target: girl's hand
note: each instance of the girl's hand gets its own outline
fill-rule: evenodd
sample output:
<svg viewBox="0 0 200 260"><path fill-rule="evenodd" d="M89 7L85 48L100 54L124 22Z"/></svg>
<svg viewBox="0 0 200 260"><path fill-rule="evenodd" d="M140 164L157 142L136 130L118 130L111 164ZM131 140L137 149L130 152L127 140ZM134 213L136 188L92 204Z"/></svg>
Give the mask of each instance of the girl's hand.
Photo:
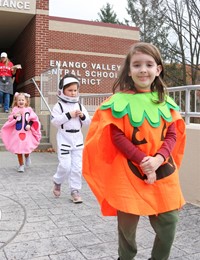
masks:
<svg viewBox="0 0 200 260"><path fill-rule="evenodd" d="M18 121L22 120L21 119L21 114L22 113L18 112L17 113L13 115L13 118L17 120Z"/></svg>
<svg viewBox="0 0 200 260"><path fill-rule="evenodd" d="M146 182L144 183L151 184L152 184L156 181L157 177L155 172L151 172L153 173L148 174L147 179L143 180Z"/></svg>
<svg viewBox="0 0 200 260"><path fill-rule="evenodd" d="M157 154L155 157L149 156L144 157L140 164L140 166L142 170L147 176L151 173L156 171L160 166L163 163L164 159L160 154Z"/></svg>
<svg viewBox="0 0 200 260"><path fill-rule="evenodd" d="M31 127L28 123L25 128L26 131L28 131L32 128Z"/></svg>
<svg viewBox="0 0 200 260"><path fill-rule="evenodd" d="M77 116L82 118L83 116L83 112L79 110L77 110L76 113Z"/></svg>
<svg viewBox="0 0 200 260"><path fill-rule="evenodd" d="M72 118L81 117L83 117L83 115L82 111L78 110L74 111L71 111L70 114Z"/></svg>
<svg viewBox="0 0 200 260"><path fill-rule="evenodd" d="M77 111L71 111L70 114L71 118L76 118L77 117L76 112Z"/></svg>
<svg viewBox="0 0 200 260"><path fill-rule="evenodd" d="M21 115L20 111L15 114L16 117L21 116Z"/></svg>

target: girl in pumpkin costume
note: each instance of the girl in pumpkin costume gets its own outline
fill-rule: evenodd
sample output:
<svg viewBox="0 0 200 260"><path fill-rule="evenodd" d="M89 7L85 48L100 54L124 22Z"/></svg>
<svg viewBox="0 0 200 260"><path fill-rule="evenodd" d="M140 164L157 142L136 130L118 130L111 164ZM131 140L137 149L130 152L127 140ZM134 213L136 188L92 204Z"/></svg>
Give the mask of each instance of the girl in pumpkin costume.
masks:
<svg viewBox="0 0 200 260"><path fill-rule="evenodd" d="M133 45L126 57L120 73L113 86L113 95L98 108L93 117L86 139L83 154L83 175L96 197L101 207L102 214L106 216L113 216L117 215L119 243L118 252L120 260L133 260L138 251L135 239L139 216L148 216L156 235L150 260L168 260L175 233L178 217L178 211L185 203L180 186L178 172L182 159L185 146L185 124L178 111L179 109L175 102L166 94L166 88L163 80L164 74L163 65L159 51L153 44L139 42ZM120 91L116 93L118 87Z"/></svg>

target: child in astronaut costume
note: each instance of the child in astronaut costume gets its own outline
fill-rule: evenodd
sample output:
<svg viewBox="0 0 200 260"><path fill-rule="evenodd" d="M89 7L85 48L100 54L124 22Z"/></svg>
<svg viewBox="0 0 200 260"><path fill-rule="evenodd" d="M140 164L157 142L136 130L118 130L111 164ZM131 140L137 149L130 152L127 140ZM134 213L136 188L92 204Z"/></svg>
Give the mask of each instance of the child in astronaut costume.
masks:
<svg viewBox="0 0 200 260"><path fill-rule="evenodd" d="M61 185L66 178L68 181L69 187L71 194L71 198L74 203L81 203L82 201L80 194L80 192L82 185L82 161L83 139L83 135L81 129L82 125L90 125L90 117L86 109L83 105L79 103L79 99L78 92L80 85L79 80L72 74L66 74L61 80L59 84L58 96L59 100L53 108L52 113L52 117L51 122L57 129L57 150L59 163L56 172L53 177L54 185L53 193L57 197L59 197L61 192Z"/></svg>

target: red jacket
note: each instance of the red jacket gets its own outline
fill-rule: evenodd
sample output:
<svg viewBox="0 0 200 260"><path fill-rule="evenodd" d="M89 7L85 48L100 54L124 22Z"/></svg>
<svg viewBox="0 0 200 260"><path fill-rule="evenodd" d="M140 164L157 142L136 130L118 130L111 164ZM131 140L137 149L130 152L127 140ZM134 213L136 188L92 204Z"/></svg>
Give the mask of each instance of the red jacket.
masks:
<svg viewBox="0 0 200 260"><path fill-rule="evenodd" d="M0 63L0 76L5 76L12 77L12 72L11 68L13 67L13 63L9 61L7 66L6 64L5 66L5 63L1 62Z"/></svg>

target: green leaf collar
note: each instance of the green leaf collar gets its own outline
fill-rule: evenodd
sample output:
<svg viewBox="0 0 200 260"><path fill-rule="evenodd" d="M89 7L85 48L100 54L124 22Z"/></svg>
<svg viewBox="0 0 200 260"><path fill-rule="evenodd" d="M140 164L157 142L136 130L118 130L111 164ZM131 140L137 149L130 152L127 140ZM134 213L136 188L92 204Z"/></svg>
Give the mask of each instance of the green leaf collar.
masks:
<svg viewBox="0 0 200 260"><path fill-rule="evenodd" d="M160 121L161 117L166 121L171 122L172 120L170 109L179 110L178 106L173 99L166 95L165 102L158 104L154 102L158 100L158 92L138 93L136 94L119 92L111 96L109 100L103 103L100 108L102 110L111 109L112 115L116 118L122 118L127 114L129 118L131 124L135 127L141 126L143 124L145 117L148 121L152 127L157 127L160 125Z"/></svg>

